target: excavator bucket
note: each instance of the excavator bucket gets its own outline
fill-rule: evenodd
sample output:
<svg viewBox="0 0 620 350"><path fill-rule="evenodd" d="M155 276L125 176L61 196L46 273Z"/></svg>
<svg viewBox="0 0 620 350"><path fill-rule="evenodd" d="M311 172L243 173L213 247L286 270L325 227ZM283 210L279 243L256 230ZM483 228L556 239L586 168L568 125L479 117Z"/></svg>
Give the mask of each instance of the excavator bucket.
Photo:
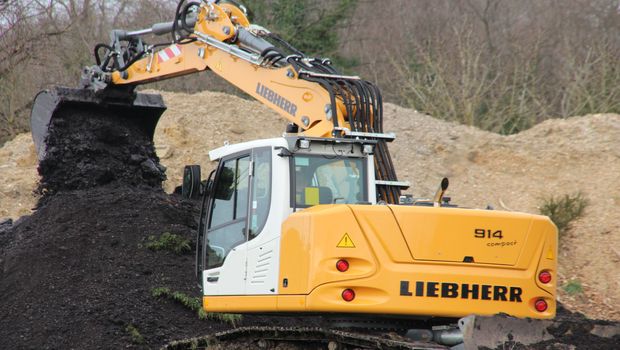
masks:
<svg viewBox="0 0 620 350"><path fill-rule="evenodd" d="M64 87L56 87L49 90L43 90L36 95L31 112L31 132L39 160L43 160L46 152L46 143L49 129L54 119L77 110L86 117L92 112L103 113L115 118L129 118L135 122L152 141L154 132L159 119L166 108L161 95L153 94L137 93L131 90L119 89L104 89L96 92L91 89L80 89Z"/></svg>

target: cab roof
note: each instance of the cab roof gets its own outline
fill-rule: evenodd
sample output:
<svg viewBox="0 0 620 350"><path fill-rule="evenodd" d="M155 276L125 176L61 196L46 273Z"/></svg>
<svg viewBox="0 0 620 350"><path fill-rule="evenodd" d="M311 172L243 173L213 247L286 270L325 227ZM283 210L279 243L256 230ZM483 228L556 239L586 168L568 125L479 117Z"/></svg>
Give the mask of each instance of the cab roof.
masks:
<svg viewBox="0 0 620 350"><path fill-rule="evenodd" d="M235 144L226 144L223 146L209 152L210 161L215 161L227 156L244 151L256 148L265 147L280 147L286 149L291 152L295 152L299 150L297 146L300 140L307 140L312 143L319 142L322 144L347 144L372 145L376 144L376 141L372 140L351 139L333 138L316 138L301 136L287 136L283 137L256 140Z"/></svg>

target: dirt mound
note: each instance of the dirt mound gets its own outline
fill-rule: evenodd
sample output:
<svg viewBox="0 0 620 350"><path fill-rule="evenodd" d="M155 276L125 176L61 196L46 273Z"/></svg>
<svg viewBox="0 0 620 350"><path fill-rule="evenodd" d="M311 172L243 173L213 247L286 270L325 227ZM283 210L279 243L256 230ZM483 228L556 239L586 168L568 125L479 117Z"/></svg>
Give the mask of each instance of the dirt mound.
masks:
<svg viewBox="0 0 620 350"><path fill-rule="evenodd" d="M242 99L238 97L216 92L204 92L196 94L190 94L167 92L158 92L162 94L168 107L157 127L154 139L158 155L167 169L168 180L164 182L164 188L167 192L171 192L181 183L184 165L191 164L201 164L205 177L214 166L209 160L208 151L223 146L225 141L232 144L257 139L277 137L281 136L285 129L287 122L268 108L259 103ZM202 107L197 110L197 105Z"/></svg>
<svg viewBox="0 0 620 350"><path fill-rule="evenodd" d="M11 218L16 219L21 216L30 214L37 201L37 197L34 195L33 191L38 180L36 168L37 164L37 159L30 134L22 134L5 143L0 149L0 192L0 222L5 218Z"/></svg>
<svg viewBox="0 0 620 350"><path fill-rule="evenodd" d="M117 117L112 116L104 110L86 110L85 107L78 106L64 109L63 113L55 115L50 127L45 158L40 162L38 170L41 176L39 191L45 194L51 194L61 191L90 188L116 182L135 186L138 185L159 188L165 177L165 168L160 165L150 138L143 132L134 119Z"/></svg>
<svg viewBox="0 0 620 350"><path fill-rule="evenodd" d="M559 302L554 325L546 329L555 338L526 346L519 344L512 344L511 349L520 350L531 350L567 349L602 350L615 349L620 343L620 335L601 337L604 328L612 325L612 323L602 320L593 320L578 312L570 312ZM506 346L502 346L500 350L506 349ZM613 325L616 329L619 325Z"/></svg>

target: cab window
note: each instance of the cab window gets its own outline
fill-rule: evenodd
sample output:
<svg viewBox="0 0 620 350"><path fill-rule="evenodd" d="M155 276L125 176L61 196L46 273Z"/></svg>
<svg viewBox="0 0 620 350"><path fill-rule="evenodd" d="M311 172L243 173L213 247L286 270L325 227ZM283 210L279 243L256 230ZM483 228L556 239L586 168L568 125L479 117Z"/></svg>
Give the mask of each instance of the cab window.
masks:
<svg viewBox="0 0 620 350"><path fill-rule="evenodd" d="M226 257L233 248L256 237L262 231L268 217L270 206L272 184L271 165L271 147L253 149L252 155L246 155L223 161L220 166L212 195L207 233L206 256L206 269L217 268L222 265ZM251 174L250 158L253 162L253 171Z"/></svg>
<svg viewBox="0 0 620 350"><path fill-rule="evenodd" d="M319 204L353 204L366 201L366 193L365 182L366 177L364 163L362 158L343 158L313 155L304 155L296 154L292 159L292 183L294 188L291 204L297 207L307 207Z"/></svg>
<svg viewBox="0 0 620 350"><path fill-rule="evenodd" d="M221 266L225 258L232 248L246 241L246 232L247 210L249 191L249 171L250 155L225 161L220 168L214 191L214 197L211 207L211 212L207 235L207 269Z"/></svg>
<svg viewBox="0 0 620 350"><path fill-rule="evenodd" d="M254 173L252 179L252 196L250 214L250 219L249 240L255 238L262 230L269 214L270 206L272 180L271 171L271 148L262 148L260 149L255 149L253 153L254 167Z"/></svg>

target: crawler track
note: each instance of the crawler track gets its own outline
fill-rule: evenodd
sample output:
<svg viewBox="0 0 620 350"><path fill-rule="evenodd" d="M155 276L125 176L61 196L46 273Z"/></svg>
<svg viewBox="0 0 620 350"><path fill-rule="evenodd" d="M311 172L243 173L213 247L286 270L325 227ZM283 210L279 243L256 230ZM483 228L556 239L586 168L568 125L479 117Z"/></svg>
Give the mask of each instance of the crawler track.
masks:
<svg viewBox="0 0 620 350"><path fill-rule="evenodd" d="M270 349L309 349L326 348L331 350L358 349L421 350L449 349L449 348L435 343L412 341L397 335L389 336L378 336L320 328L278 327L243 327L232 330L225 331L202 337L188 339L172 342L162 348L166 350L214 349L245 349L249 348Z"/></svg>

